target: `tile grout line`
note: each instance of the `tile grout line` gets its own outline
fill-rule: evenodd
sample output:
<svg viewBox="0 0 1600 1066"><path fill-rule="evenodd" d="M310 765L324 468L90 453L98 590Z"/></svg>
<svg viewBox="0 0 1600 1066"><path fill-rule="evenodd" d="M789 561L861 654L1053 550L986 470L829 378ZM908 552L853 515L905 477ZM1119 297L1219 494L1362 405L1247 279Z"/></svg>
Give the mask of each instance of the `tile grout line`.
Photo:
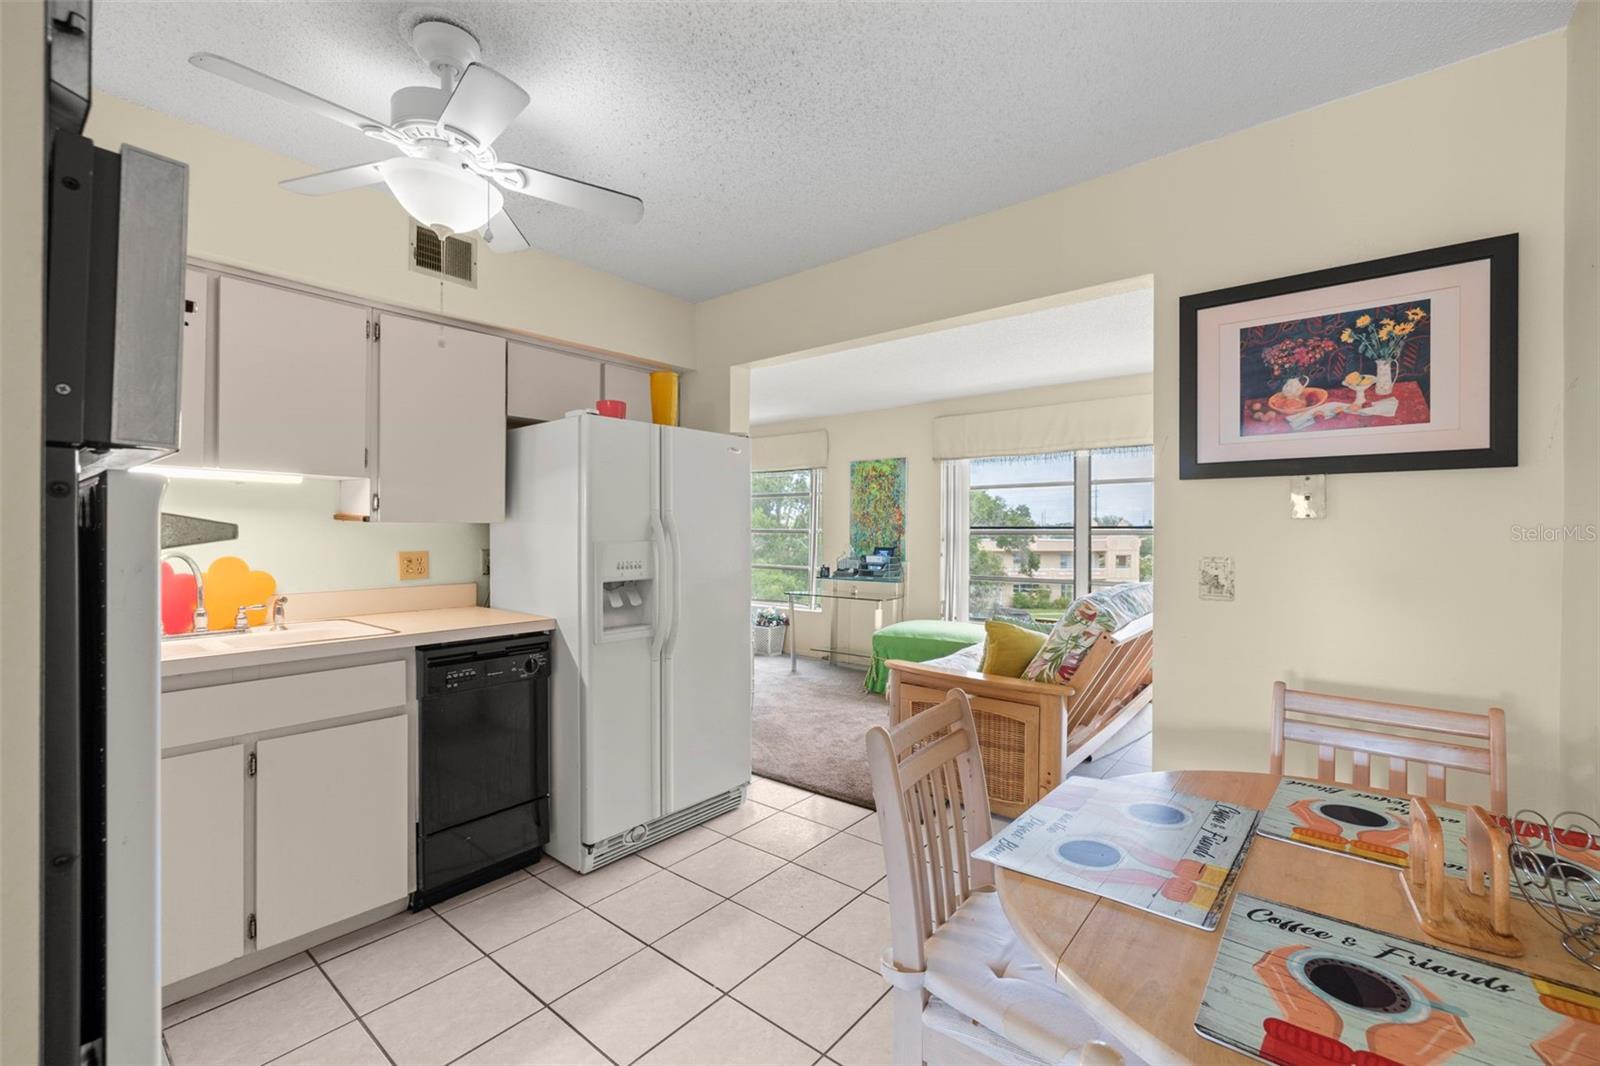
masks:
<svg viewBox="0 0 1600 1066"><path fill-rule="evenodd" d="M892 987L886 987L879 996L874 999L865 1012L847 1027L845 1031L828 1046L830 1047L822 1052L823 1056L831 1059L831 1054L866 1018L892 991Z"/></svg>
<svg viewBox="0 0 1600 1066"><path fill-rule="evenodd" d="M161 1029L164 1038L166 1032L195 1020L220 1008L239 1001L255 993L272 987L290 978L305 972L315 966L315 959L311 957L309 951L305 951L298 954L306 954L311 961L311 965L283 976L235 997L225 1000L170 1025L162 1024ZM195 998L215 989L209 989L172 1004L173 1008L191 999ZM240 980L260 971L256 970L242 975L234 980ZM277 963L270 963L259 969L265 969ZM287 958L293 958L292 954Z"/></svg>
<svg viewBox="0 0 1600 1066"><path fill-rule="evenodd" d="M370 1028L362 1015L355 1010L342 991L322 968L320 963L313 958L313 965L354 1017L356 1021L391 1066L395 1066L394 1058L382 1042Z"/></svg>

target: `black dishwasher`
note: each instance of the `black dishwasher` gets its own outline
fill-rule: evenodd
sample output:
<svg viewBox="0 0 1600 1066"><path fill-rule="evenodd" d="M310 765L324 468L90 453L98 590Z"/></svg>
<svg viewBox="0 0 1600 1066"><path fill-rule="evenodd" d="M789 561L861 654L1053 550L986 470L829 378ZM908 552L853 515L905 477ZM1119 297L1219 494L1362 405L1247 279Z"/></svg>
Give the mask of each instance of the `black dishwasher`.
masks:
<svg viewBox="0 0 1600 1066"><path fill-rule="evenodd" d="M417 889L410 902L415 911L538 860L549 837L549 679L551 658L548 635L535 635L418 648L419 723L418 756Z"/></svg>

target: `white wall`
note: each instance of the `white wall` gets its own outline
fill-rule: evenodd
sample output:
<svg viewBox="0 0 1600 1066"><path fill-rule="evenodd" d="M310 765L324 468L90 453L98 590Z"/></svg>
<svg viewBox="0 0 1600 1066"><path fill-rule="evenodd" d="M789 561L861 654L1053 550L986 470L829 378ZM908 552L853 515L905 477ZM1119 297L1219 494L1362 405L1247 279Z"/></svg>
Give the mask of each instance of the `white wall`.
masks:
<svg viewBox="0 0 1600 1066"><path fill-rule="evenodd" d="M1158 599L1156 761L1159 766L1265 768L1271 681L1461 708L1506 707L1510 720L1511 785L1515 803L1595 807L1600 798L1561 761L1564 549L1512 540L1511 524L1561 523L1571 461L1575 491L1592 493L1600 473L1562 447L1568 41L1553 34L1160 158L1059 192L696 306L696 370L683 389L688 424L714 428L730 424L730 385L740 364L1129 277L1153 274L1156 300L1154 405L1163 593ZM1521 465L1513 469L1350 475L1329 478L1329 518L1312 523L1289 520L1284 478L1199 482L1177 480L1178 302L1180 295L1512 231L1521 232L1520 392ZM1233 603L1200 602L1193 587L1200 555L1234 556L1239 594ZM1590 656L1600 641L1590 628L1567 636ZM1572 716L1593 716L1593 689L1573 711Z"/></svg>
<svg viewBox="0 0 1600 1066"><path fill-rule="evenodd" d="M0 3L0 196L0 245L11 252L0 260L0 496L5 502L0 511L0 1063L29 1063L37 1060L39 928L39 678L42 311L44 158L43 3Z"/></svg>
<svg viewBox="0 0 1600 1066"><path fill-rule="evenodd" d="M1562 768L1576 795L1590 801L1583 809L1594 810L1593 797L1600 794L1600 620L1600 548L1592 538L1600 527L1600 352L1600 3L1579 3L1568 31L1566 299L1566 394L1564 410L1574 415L1564 419L1566 513L1563 527L1574 533L1562 545L1565 584L1561 697Z"/></svg>
<svg viewBox="0 0 1600 1066"><path fill-rule="evenodd" d="M437 281L408 269L408 231L405 213L385 190L370 188L322 197L306 197L277 188L277 181L315 171L314 167L200 126L97 92L85 133L103 147L114 149L125 141L190 164L189 255L369 298L672 365L687 366L692 362L692 306L685 301L536 250L504 254L481 252L477 289Z"/></svg>
<svg viewBox="0 0 1600 1066"><path fill-rule="evenodd" d="M932 456L932 421L945 415L1009 410L1114 397L1150 396L1153 383L1149 375L1134 376L971 397L863 413L768 424L751 428L753 438L816 430L828 433L828 461L823 480L822 560L829 565L849 547L849 465L855 460L902 457L907 458L906 515L907 572L905 618L938 618L941 612L940 565L940 465Z"/></svg>
<svg viewBox="0 0 1600 1066"><path fill-rule="evenodd" d="M273 573L280 592L287 593L478 581L483 602L487 579L480 576L479 551L488 547L488 526L480 524L375 523L334 521L331 516L337 508L338 488L334 480L307 479L298 486L174 479L168 482L162 502L162 511L239 524L237 540L179 548L205 567L218 556L239 556L255 568ZM399 581L396 552L422 550L430 552L430 578L420 581Z"/></svg>

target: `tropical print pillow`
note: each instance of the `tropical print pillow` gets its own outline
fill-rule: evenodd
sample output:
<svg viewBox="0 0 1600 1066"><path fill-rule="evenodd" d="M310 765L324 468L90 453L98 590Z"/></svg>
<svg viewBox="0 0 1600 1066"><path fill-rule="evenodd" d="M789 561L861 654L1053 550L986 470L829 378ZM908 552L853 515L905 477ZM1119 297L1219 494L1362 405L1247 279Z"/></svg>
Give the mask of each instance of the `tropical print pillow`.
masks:
<svg viewBox="0 0 1600 1066"><path fill-rule="evenodd" d="M1048 683L1065 684L1075 673L1084 655L1101 633L1112 632L1151 612L1153 605L1153 590L1150 582L1122 584L1098 591L1075 601L1062 616L1022 675L1026 679Z"/></svg>

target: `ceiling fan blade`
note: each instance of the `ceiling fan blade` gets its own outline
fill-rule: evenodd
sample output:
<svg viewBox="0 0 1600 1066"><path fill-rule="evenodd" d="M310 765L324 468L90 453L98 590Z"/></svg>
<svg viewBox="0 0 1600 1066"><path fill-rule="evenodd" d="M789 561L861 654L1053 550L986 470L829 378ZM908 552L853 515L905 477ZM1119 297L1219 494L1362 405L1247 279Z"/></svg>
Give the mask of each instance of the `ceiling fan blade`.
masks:
<svg viewBox="0 0 1600 1066"><path fill-rule="evenodd" d="M644 201L631 195L516 163L499 163L495 169L497 174L509 172L512 180L499 182L505 188L551 202L595 213L619 222L636 223L643 217ZM519 174L522 182L516 182Z"/></svg>
<svg viewBox="0 0 1600 1066"><path fill-rule="evenodd" d="M475 63L469 65L459 81L438 120L439 124L466 134L483 147L489 146L529 104L531 98L521 87L503 75L481 64Z"/></svg>
<svg viewBox="0 0 1600 1066"><path fill-rule="evenodd" d="M383 183L384 179L380 163L366 163L280 181L281 188L305 195L323 195Z"/></svg>
<svg viewBox="0 0 1600 1066"><path fill-rule="evenodd" d="M398 139L398 134L385 124L253 69L214 54L201 52L191 55L190 61L195 67L221 76L240 84L305 108L325 117L363 132L382 131Z"/></svg>
<svg viewBox="0 0 1600 1066"><path fill-rule="evenodd" d="M503 209L490 220L484 229L483 234L484 243L492 251L498 253L520 252L528 249L530 245L525 236Z"/></svg>

